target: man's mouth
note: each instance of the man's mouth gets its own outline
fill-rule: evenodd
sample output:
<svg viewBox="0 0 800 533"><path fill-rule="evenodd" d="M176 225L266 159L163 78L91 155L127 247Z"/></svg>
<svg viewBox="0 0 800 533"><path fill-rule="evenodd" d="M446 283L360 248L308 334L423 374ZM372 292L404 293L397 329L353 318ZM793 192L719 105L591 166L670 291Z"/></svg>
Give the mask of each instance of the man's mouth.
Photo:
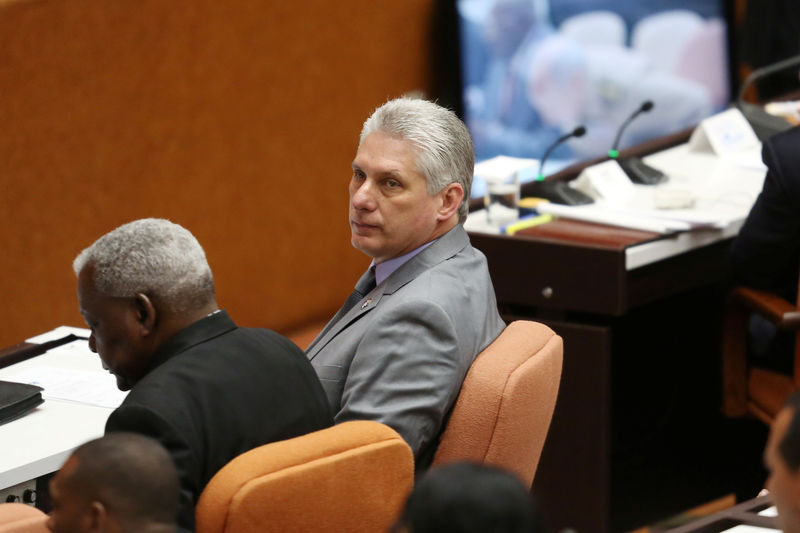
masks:
<svg viewBox="0 0 800 533"><path fill-rule="evenodd" d="M366 232L372 230L377 229L377 226L368 224L351 219L351 224L353 228L356 232Z"/></svg>

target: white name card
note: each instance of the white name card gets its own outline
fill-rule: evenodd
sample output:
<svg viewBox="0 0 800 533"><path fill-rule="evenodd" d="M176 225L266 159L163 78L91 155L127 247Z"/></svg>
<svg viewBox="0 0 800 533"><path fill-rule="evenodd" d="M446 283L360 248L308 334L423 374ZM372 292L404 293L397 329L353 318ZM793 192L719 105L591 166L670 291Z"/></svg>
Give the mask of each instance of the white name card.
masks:
<svg viewBox="0 0 800 533"><path fill-rule="evenodd" d="M616 160L611 159L583 169L579 176L573 183L576 188L596 199L600 198L610 203L625 203L634 193L634 185Z"/></svg>
<svg viewBox="0 0 800 533"><path fill-rule="evenodd" d="M705 119L700 123L692 134L689 142L690 150L701 152L711 152L719 156L739 153L759 145L760 142L752 128L738 108L731 108L725 111Z"/></svg>

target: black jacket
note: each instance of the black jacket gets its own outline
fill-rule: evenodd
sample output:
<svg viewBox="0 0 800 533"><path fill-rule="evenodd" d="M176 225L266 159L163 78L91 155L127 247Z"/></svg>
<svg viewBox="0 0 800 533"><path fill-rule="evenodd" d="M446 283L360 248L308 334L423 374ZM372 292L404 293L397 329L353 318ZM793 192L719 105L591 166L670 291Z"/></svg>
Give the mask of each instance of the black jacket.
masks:
<svg viewBox="0 0 800 533"><path fill-rule="evenodd" d="M225 312L221 311L198 321L178 333L160 349L146 375L135 385L119 408L108 419L105 432L130 431L153 437L164 445L174 460L180 476L181 492L180 527L194 530L194 508L200 494L212 476L232 459L244 452L261 445L301 435L333 425L325 394L312 367L301 350L289 340L272 331L237 327Z"/></svg>
<svg viewBox="0 0 800 533"><path fill-rule="evenodd" d="M774 136L764 143L761 156L768 169L763 188L733 245L731 257L734 275L738 282L755 288L773 291L792 302L796 302L800 267L800 126Z"/></svg>

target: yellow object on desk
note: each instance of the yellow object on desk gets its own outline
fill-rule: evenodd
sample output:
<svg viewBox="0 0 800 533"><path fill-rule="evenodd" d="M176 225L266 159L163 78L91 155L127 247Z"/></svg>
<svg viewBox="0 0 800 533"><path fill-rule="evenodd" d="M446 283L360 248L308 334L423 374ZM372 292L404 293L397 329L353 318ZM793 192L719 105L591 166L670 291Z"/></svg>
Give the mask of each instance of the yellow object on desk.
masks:
<svg viewBox="0 0 800 533"><path fill-rule="evenodd" d="M544 214L524 219L509 224L501 228L501 233L508 235L514 235L517 231L535 226L549 222L553 220L553 216L549 214Z"/></svg>
<svg viewBox="0 0 800 533"><path fill-rule="evenodd" d="M544 202L548 202L548 200L540 198L534 197L528 197L520 199L519 203L519 207L524 208L535 209L540 203Z"/></svg>

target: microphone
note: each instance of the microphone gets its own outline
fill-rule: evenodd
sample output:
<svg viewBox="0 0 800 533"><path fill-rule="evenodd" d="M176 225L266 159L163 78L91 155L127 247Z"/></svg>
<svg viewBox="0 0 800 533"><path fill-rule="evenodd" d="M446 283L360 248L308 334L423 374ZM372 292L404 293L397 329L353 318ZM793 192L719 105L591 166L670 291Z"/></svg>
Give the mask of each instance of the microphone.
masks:
<svg viewBox="0 0 800 533"><path fill-rule="evenodd" d="M766 112L761 105L744 102L745 91L755 82L790 67L800 65L800 55L796 55L769 65L753 70L744 80L737 96L736 105L748 121L759 139L764 141L776 133L787 130L793 126L790 122L780 117L772 115Z"/></svg>
<svg viewBox="0 0 800 533"><path fill-rule="evenodd" d="M545 180L542 171L545 162L555 148L567 140L573 137L582 137L586 132L586 128L582 125L577 127L572 131L560 137L548 147L540 160L539 171L536 179L539 181Z"/></svg>
<svg viewBox="0 0 800 533"><path fill-rule="evenodd" d="M769 65L753 70L745 79L739 91L737 99L737 104L744 102L744 95L746 91L754 82L764 78L772 74L783 70L790 67L800 65L800 55L796 55Z"/></svg>
<svg viewBox="0 0 800 533"><path fill-rule="evenodd" d="M553 203L568 205L582 205L595 202L591 197L580 191L571 187L564 181L546 181L542 171L546 160L555 148L570 138L583 136L586 132L586 128L581 125L570 132L561 136L548 147L540 160L539 171L536 180L526 185L526 194L539 198L546 199Z"/></svg>
<svg viewBox="0 0 800 533"><path fill-rule="evenodd" d="M616 159L619 155L618 148L622 134L629 124L638 116L642 113L649 112L654 107L654 103L650 99L641 104L639 108L625 120L619 129L616 136L611 150L609 150L608 154L610 158Z"/></svg>
<svg viewBox="0 0 800 533"><path fill-rule="evenodd" d="M633 120L641 114L648 112L653 109L654 103L650 100L646 100L623 122L617 133L612 147L608 153L609 158L617 160L620 166L632 182L648 185L654 185L659 183L665 179L666 175L662 172L646 164L639 157L632 157L624 159L618 159L619 153L618 149L620 140L623 132Z"/></svg>

